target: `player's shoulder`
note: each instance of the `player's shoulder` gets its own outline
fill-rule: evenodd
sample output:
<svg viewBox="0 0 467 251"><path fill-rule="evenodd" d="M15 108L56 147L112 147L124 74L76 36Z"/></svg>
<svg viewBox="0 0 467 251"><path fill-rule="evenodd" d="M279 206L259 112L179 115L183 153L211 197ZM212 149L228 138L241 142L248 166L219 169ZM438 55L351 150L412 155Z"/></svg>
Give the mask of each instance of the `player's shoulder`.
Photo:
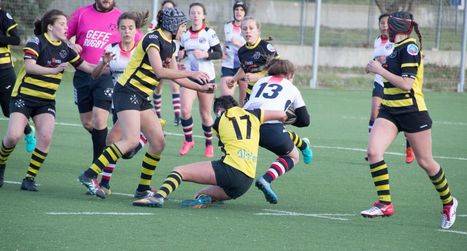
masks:
<svg viewBox="0 0 467 251"><path fill-rule="evenodd" d="M35 35L31 37L27 40L26 44L29 45L35 45L39 46L45 39L43 35L39 35L37 36Z"/></svg>
<svg viewBox="0 0 467 251"><path fill-rule="evenodd" d="M404 54L408 54L412 56L416 56L420 53L420 49L418 44L415 39L411 38L409 38L409 39L403 42L403 44L401 44L400 49Z"/></svg>
<svg viewBox="0 0 467 251"><path fill-rule="evenodd" d="M276 53L277 51L276 49L272 44L267 41L262 39L259 44L258 47L259 48L263 48L261 49L265 50L270 53Z"/></svg>

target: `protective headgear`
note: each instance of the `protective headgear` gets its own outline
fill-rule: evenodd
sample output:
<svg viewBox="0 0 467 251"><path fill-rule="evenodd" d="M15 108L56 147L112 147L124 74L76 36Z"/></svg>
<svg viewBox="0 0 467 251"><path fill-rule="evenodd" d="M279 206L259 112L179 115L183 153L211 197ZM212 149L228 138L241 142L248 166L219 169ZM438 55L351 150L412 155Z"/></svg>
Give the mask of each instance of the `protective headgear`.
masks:
<svg viewBox="0 0 467 251"><path fill-rule="evenodd" d="M236 1L234 5L233 6L233 15L235 19L235 9L238 7L244 8L243 9L245 13L245 17L246 16L248 12L248 8L245 2L241 1Z"/></svg>
<svg viewBox="0 0 467 251"><path fill-rule="evenodd" d="M389 31L389 41L394 42L395 37L397 34L401 34L410 35L413 29L415 23L413 20L413 16L411 13L403 11L399 11L399 12L392 13L389 17L388 21Z"/></svg>
<svg viewBox="0 0 467 251"><path fill-rule="evenodd" d="M216 98L215 98L213 106L214 113L219 117L223 112L232 107L238 106L238 102L231 96L229 95L225 95L227 96L223 96Z"/></svg>
<svg viewBox="0 0 467 251"><path fill-rule="evenodd" d="M160 26L161 28L170 32L175 36L180 26L181 25L188 22L189 21L185 14L180 10L176 8L168 8L162 10L161 24Z"/></svg>

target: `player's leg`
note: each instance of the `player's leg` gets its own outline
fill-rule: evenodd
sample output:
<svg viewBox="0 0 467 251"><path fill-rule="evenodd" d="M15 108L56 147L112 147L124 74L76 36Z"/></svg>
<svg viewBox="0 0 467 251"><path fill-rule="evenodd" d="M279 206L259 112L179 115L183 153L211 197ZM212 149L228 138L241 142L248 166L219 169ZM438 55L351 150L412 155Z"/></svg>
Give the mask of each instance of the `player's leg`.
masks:
<svg viewBox="0 0 467 251"><path fill-rule="evenodd" d="M245 103L246 97L246 91L248 87L248 83L245 81L241 80L238 82L239 90L239 102L240 106L243 106L246 102Z"/></svg>
<svg viewBox="0 0 467 251"><path fill-rule="evenodd" d="M153 195L151 188L151 182L157 166L161 159L161 154L165 146L165 141L162 128L158 118L153 113L152 109L149 109L142 111L140 116L141 120L141 130L143 134L147 137L148 143L148 149L143 159L141 168L140 181L135 193L135 198L143 198L148 197Z"/></svg>
<svg viewBox="0 0 467 251"><path fill-rule="evenodd" d="M303 156L303 160L305 164L309 164L312 162L313 158L313 153L311 149L310 142L308 138L302 138L296 133L290 130L288 130L289 135L294 145L299 149Z"/></svg>
<svg viewBox="0 0 467 251"><path fill-rule="evenodd" d="M421 168L423 168L426 172L438 193L443 206L441 222L441 228L448 229L453 225L456 219L456 215L457 201L451 194L448 182L443 169L433 158L432 149L431 120L427 113L418 113L417 119L412 117L412 121L420 121L421 123L410 130L406 134L407 138L411 144L415 154L417 162ZM427 125L423 131L419 131L422 124Z"/></svg>
<svg viewBox="0 0 467 251"><path fill-rule="evenodd" d="M377 191L378 199L369 209L361 212L361 215L365 217L390 216L394 213L393 209L390 192L388 168L384 160L384 154L386 150L398 134L398 128L394 122L390 120L391 116L383 118L381 116L376 119L369 137L368 148L367 153L370 166L370 172Z"/></svg>
<svg viewBox="0 0 467 251"><path fill-rule="evenodd" d="M33 117L33 121L36 126L37 143L36 147L32 153L28 169L25 177L22 182L21 189L28 191L38 191L36 186L35 179L47 156L51 142L55 124L55 110L53 106L46 106L42 107L40 111L38 109L38 114Z"/></svg>
<svg viewBox="0 0 467 251"><path fill-rule="evenodd" d="M0 187L3 186L4 178L4 174L6 166L6 163L10 154L13 152L15 147L17 143L21 138L23 134L22 130L18 130L18 128L23 128L28 122L28 114L23 106L23 112L16 111L12 111L8 123L8 128L6 134L3 139L0 150Z"/></svg>
<svg viewBox="0 0 467 251"><path fill-rule="evenodd" d="M197 96L197 92L186 88L180 88L181 100L181 124L183 129L184 135L184 140L179 152L180 155L185 155L194 147L193 132L193 121L191 112L193 103Z"/></svg>
<svg viewBox="0 0 467 251"><path fill-rule="evenodd" d="M161 80L155 90L154 89L153 100L154 108L159 119L160 117L161 119L162 99L162 83L166 81L167 80Z"/></svg>
<svg viewBox="0 0 467 251"><path fill-rule="evenodd" d="M170 84L172 96L172 102L174 114L174 124L175 126L179 126L180 122L181 109L180 100L180 86L174 82L170 80Z"/></svg>
<svg viewBox="0 0 467 251"><path fill-rule="evenodd" d="M198 92L199 110L202 122L202 128L204 133L205 139L205 151L204 156L210 158L214 157L214 150L212 142L213 136L212 129L213 121L211 112L212 110L214 99L214 94L206 93L202 93Z"/></svg>
<svg viewBox="0 0 467 251"><path fill-rule="evenodd" d="M200 162L189 164L183 166L177 167L169 174L155 194L154 197L150 197L135 201L132 205L139 206L143 206L162 207L165 199L175 190L179 187L182 181L186 181L193 182L201 184L216 185L216 176L213 169L211 162L207 161L205 162Z"/></svg>

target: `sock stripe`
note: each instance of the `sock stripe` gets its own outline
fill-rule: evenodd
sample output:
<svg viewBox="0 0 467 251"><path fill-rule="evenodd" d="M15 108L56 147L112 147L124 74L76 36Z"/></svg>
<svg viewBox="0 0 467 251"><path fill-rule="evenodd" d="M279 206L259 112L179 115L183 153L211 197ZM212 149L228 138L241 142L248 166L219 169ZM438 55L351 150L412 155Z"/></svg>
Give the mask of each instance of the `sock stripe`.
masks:
<svg viewBox="0 0 467 251"><path fill-rule="evenodd" d="M160 158L160 154L150 155L152 154L146 153L145 156L147 158L154 161L159 162L161 157Z"/></svg>
<svg viewBox="0 0 467 251"><path fill-rule="evenodd" d="M391 203L390 187L389 180L388 167L385 162L384 160L381 161L376 163L370 164L370 173L372 177L373 182L377 191L378 199L381 202Z"/></svg>
<svg viewBox="0 0 467 251"><path fill-rule="evenodd" d="M371 172L372 177L377 177L388 173L387 168L374 172Z"/></svg>
<svg viewBox="0 0 467 251"><path fill-rule="evenodd" d="M118 158L121 158L123 154L122 153L118 147L116 146L118 145L113 144L110 146L109 147L114 153Z"/></svg>
<svg viewBox="0 0 467 251"><path fill-rule="evenodd" d="M152 175L155 173L153 171L147 172L147 171L145 172L144 173L142 169L141 173L140 178L143 179L147 180L152 179Z"/></svg>
<svg viewBox="0 0 467 251"><path fill-rule="evenodd" d="M382 165L385 165L385 161L383 159L382 161L372 164L370 164L370 169L373 169Z"/></svg>

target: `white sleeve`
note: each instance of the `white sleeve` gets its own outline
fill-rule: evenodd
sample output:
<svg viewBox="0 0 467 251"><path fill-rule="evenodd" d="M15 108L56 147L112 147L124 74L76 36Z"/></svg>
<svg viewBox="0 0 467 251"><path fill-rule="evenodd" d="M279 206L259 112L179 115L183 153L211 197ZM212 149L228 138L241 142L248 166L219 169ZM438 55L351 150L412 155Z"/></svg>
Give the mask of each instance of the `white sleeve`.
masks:
<svg viewBox="0 0 467 251"><path fill-rule="evenodd" d="M301 94L299 90L294 85L295 89L295 97L293 101L293 105L294 109L295 109L306 106L306 105Z"/></svg>
<svg viewBox="0 0 467 251"><path fill-rule="evenodd" d="M209 29L208 31L209 37L209 43L210 47L216 46L216 45L220 44L220 41L216 33L213 29Z"/></svg>

